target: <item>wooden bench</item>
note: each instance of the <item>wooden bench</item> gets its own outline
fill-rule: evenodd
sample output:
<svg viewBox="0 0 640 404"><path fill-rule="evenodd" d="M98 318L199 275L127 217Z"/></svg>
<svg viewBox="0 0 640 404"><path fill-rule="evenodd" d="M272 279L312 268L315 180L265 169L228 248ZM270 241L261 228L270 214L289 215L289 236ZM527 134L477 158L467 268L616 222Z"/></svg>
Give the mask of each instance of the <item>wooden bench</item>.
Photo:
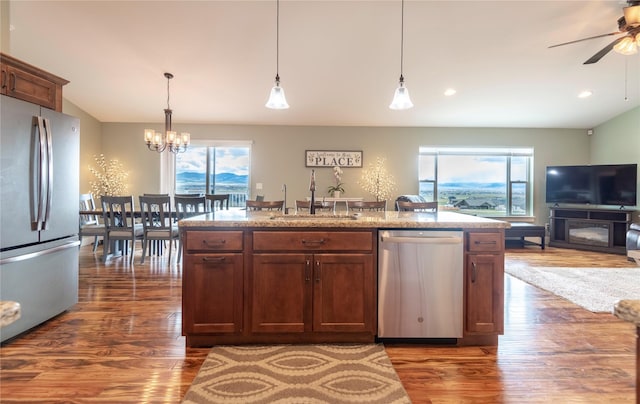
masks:
<svg viewBox="0 0 640 404"><path fill-rule="evenodd" d="M528 242L533 244L538 245L543 249L545 248L545 236L546 232L545 227L529 223L513 222L510 228L505 229L505 240L510 239L518 238L523 246ZM525 237L536 237L540 238L540 243L525 241Z"/></svg>

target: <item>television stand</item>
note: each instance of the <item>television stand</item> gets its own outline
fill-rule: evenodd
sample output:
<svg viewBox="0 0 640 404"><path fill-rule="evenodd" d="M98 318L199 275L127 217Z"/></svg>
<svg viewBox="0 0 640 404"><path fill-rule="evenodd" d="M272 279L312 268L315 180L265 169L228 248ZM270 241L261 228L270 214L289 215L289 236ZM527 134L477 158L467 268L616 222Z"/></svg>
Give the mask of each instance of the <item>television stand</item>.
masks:
<svg viewBox="0 0 640 404"><path fill-rule="evenodd" d="M562 208L554 206L550 208L550 237L549 246L569 248L619 254L626 254L626 234L632 221L634 210L615 210L580 208Z"/></svg>

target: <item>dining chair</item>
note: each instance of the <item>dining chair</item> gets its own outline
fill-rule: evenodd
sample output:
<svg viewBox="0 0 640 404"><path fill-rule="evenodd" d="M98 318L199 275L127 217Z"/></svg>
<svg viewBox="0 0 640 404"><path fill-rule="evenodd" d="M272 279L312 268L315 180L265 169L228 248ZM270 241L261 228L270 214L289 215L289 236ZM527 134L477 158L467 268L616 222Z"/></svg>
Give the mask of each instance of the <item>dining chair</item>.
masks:
<svg viewBox="0 0 640 404"><path fill-rule="evenodd" d="M382 201L347 201L346 203L347 211L386 211L386 200Z"/></svg>
<svg viewBox="0 0 640 404"><path fill-rule="evenodd" d="M174 198L174 205L176 214L176 218L179 220L196 215L198 215L206 212L206 206L207 202L205 196L179 196L175 195Z"/></svg>
<svg viewBox="0 0 640 404"><path fill-rule="evenodd" d="M335 211L335 202L321 201L315 201L314 205L317 212L318 211ZM298 212L305 212L303 211L309 212L310 206L310 201L306 200L295 200L295 211Z"/></svg>
<svg viewBox="0 0 640 404"><path fill-rule="evenodd" d="M264 210L281 211L283 210L284 200L272 201L268 201L246 200L246 209L252 211Z"/></svg>
<svg viewBox="0 0 640 404"><path fill-rule="evenodd" d="M80 214L79 231L79 237L81 241L83 237L94 237L93 248L93 252L96 251L98 244L98 237L102 237L104 246L106 252L106 243L104 243L104 238L106 231L105 223L101 223L98 214ZM79 199L80 211L95 211L96 209L95 201L91 193L81 194Z"/></svg>
<svg viewBox="0 0 640 404"><path fill-rule="evenodd" d="M171 200L169 196L144 196L139 196L142 225L143 225L142 251L141 264L143 263L147 254L151 255L150 246L150 241L157 244L158 253L161 253L161 241L168 241L169 247L168 259L171 263L172 242L178 240L178 228L174 225L171 207Z"/></svg>
<svg viewBox="0 0 640 404"><path fill-rule="evenodd" d="M178 196L177 193L174 197L174 202L176 217L178 221L189 217L205 213L206 211L206 206L207 202L205 196ZM181 258L182 246L182 234L179 234L178 243L179 241L178 258L178 262Z"/></svg>
<svg viewBox="0 0 640 404"><path fill-rule="evenodd" d="M207 211L211 212L217 210L229 210L229 204L230 194L206 194L205 197L207 201Z"/></svg>
<svg viewBox="0 0 640 404"><path fill-rule="evenodd" d="M400 201L396 201L397 211L407 211L426 212L430 211L432 212L436 212L438 208L438 202L434 201L435 202L422 202Z"/></svg>
<svg viewBox="0 0 640 404"><path fill-rule="evenodd" d="M180 197L201 197L205 195L202 193L177 193L173 196Z"/></svg>
<svg viewBox="0 0 640 404"><path fill-rule="evenodd" d="M132 196L101 196L101 203L103 218L105 224L106 230L104 242L108 245L112 252L116 251L115 242L120 241L124 242L121 250L123 255L129 253L128 244L131 241L130 264L133 264L135 249L135 241L142 238L143 234L143 225L135 222L134 201ZM107 262L108 254L104 254L103 258L103 262Z"/></svg>

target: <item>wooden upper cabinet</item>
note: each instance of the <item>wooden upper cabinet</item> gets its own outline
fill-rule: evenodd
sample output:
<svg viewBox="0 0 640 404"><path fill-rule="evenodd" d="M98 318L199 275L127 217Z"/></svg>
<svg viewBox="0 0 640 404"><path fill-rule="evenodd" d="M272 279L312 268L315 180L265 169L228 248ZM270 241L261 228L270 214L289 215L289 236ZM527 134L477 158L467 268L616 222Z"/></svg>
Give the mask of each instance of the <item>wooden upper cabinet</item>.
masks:
<svg viewBox="0 0 640 404"><path fill-rule="evenodd" d="M8 96L19 99L61 112L62 112L62 86L66 85L68 81L3 53L0 53L1 83L1 93Z"/></svg>

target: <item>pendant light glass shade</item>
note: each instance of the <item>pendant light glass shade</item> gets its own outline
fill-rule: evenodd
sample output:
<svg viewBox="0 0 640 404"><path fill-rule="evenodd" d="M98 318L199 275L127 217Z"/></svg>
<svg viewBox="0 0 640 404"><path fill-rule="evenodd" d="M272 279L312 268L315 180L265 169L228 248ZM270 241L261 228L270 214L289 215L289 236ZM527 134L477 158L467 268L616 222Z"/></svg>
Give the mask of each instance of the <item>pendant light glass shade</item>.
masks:
<svg viewBox="0 0 640 404"><path fill-rule="evenodd" d="M414 106L410 98L408 89L404 85L404 79L401 75L399 82L399 86L395 91L394 96L389 108L395 110L402 110L411 108Z"/></svg>
<svg viewBox="0 0 640 404"><path fill-rule="evenodd" d="M280 77L276 76L275 86L271 90L269 98L265 106L271 109L288 109L289 107L285 96L284 89L280 85L279 78Z"/></svg>

